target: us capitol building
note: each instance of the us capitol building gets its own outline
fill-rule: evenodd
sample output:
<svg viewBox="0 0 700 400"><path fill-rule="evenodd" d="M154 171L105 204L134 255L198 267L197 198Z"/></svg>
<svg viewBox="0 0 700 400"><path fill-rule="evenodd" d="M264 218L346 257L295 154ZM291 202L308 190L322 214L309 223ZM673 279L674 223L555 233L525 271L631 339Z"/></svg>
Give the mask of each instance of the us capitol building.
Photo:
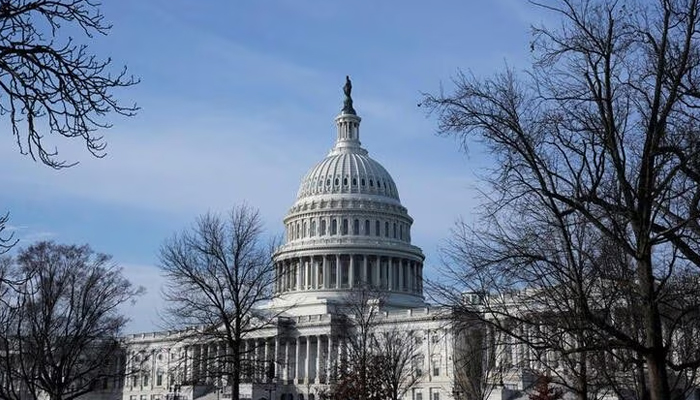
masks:
<svg viewBox="0 0 700 400"><path fill-rule="evenodd" d="M423 294L423 252L411 242L411 228L413 220L401 202L395 181L385 168L371 157L360 141L360 118L353 108L348 79L345 89L345 105L335 120L337 130L335 143L329 153L303 177L295 201L284 220L286 234L284 244L278 248L273 258L277 278L269 311L281 311L286 322L258 330L248 337L244 345L247 354L260 360L270 361L272 372L256 372L240 386L240 398L256 400L316 400L333 378L331 371L342 355L346 331L342 323L343 303L351 292L359 287L375 287L383 293L379 322L381 327L413 332L418 338L420 355L412 368L421 378L403 397L410 400L447 400L454 397L453 338L448 316L426 304ZM127 360L148 366L122 380L120 391L123 400L210 399L230 398L230 390L212 381L192 379L207 374L202 368L205 356L219 350L215 344L188 344L183 332L155 332L127 336Z"/></svg>

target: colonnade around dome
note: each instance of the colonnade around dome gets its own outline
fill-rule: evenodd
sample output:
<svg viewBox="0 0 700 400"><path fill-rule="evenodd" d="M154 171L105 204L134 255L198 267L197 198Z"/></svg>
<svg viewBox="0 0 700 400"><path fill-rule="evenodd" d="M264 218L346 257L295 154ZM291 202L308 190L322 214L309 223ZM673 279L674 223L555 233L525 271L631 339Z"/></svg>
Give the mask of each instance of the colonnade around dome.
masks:
<svg viewBox="0 0 700 400"><path fill-rule="evenodd" d="M366 254L324 254L289 258L275 263L276 282L275 287L275 293L279 294L287 292L316 290L339 289L350 289L362 287L371 287L390 292L403 292L422 296L423 287L422 276L423 265L421 261L408 258Z"/></svg>

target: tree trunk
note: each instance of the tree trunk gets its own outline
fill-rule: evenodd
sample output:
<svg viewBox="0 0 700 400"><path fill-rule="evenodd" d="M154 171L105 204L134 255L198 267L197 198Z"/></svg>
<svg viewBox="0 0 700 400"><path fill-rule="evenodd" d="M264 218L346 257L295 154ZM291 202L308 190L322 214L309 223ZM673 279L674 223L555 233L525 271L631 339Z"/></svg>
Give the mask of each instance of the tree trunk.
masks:
<svg viewBox="0 0 700 400"><path fill-rule="evenodd" d="M644 304L643 309L643 323L646 336L646 346L649 350L644 356L647 366L648 382L651 400L666 400L670 398L670 392L666 367L665 351L663 341L663 332L655 292L655 287L650 251L645 251L643 256L638 262L638 275L640 279L640 286Z"/></svg>

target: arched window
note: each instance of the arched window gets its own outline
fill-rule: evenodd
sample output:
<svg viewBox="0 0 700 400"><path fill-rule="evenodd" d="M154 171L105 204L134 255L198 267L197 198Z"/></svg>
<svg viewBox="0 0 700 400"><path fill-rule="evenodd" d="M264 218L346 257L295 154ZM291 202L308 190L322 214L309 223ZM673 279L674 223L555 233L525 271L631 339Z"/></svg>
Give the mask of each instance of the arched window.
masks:
<svg viewBox="0 0 700 400"><path fill-rule="evenodd" d="M332 219L331 222L331 226L330 235L336 235L337 233L337 221L336 219Z"/></svg>
<svg viewBox="0 0 700 400"><path fill-rule="evenodd" d="M365 235L369 236L370 234L370 222L369 220L365 220L365 226L364 231L365 229Z"/></svg>
<svg viewBox="0 0 700 400"><path fill-rule="evenodd" d="M399 238L402 240L404 240L403 229L404 224L400 224L399 229Z"/></svg>
<svg viewBox="0 0 700 400"><path fill-rule="evenodd" d="M302 225L302 238L305 238L307 235L307 223L305 220Z"/></svg>
<svg viewBox="0 0 700 400"><path fill-rule="evenodd" d="M385 233L385 237L389 237L389 222L387 221L385 221L385 225L384 229Z"/></svg>
<svg viewBox="0 0 700 400"><path fill-rule="evenodd" d="M320 236L322 236L326 235L326 220L324 219L322 219L320 223Z"/></svg>
<svg viewBox="0 0 700 400"><path fill-rule="evenodd" d="M343 219L342 222L342 233L343 235L347 235L348 233L348 221L347 219Z"/></svg>
<svg viewBox="0 0 700 400"><path fill-rule="evenodd" d="M357 219L354 220L353 229L353 235L359 235L359 225L360 227L359 220Z"/></svg>
<svg viewBox="0 0 700 400"><path fill-rule="evenodd" d="M378 220L376 221L375 222L375 236L379 236L381 235L380 230L380 221Z"/></svg>
<svg viewBox="0 0 700 400"><path fill-rule="evenodd" d="M316 235L316 222L315 220L311 220L310 225L310 232L309 236L312 237Z"/></svg>
<svg viewBox="0 0 700 400"><path fill-rule="evenodd" d="M346 176L343 180L343 185L346 186L348 185L348 180Z"/></svg>
<svg viewBox="0 0 700 400"><path fill-rule="evenodd" d="M355 186L357 185L357 180L356 178L352 178L352 185Z"/></svg>
<svg viewBox="0 0 700 400"><path fill-rule="evenodd" d="M397 225L395 222L393 225L393 238L396 239L397 237Z"/></svg>

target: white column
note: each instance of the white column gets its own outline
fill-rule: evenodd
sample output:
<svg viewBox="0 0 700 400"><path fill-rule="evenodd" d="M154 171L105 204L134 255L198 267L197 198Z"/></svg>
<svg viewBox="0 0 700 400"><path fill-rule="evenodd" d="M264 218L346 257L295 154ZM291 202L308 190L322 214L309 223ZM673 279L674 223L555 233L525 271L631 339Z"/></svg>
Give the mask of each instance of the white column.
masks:
<svg viewBox="0 0 700 400"><path fill-rule="evenodd" d="M354 255L350 255L349 269L348 272L348 284L351 289L354 285L354 261L355 257Z"/></svg>
<svg viewBox="0 0 700 400"><path fill-rule="evenodd" d="M369 274L368 271L368 257L367 255L363 255L363 261L362 276L361 278L363 285L367 286Z"/></svg>
<svg viewBox="0 0 700 400"><path fill-rule="evenodd" d="M270 342L266 337L264 340L264 360L262 368L263 374L263 381L267 381L268 377L268 371L270 363Z"/></svg>
<svg viewBox="0 0 700 400"><path fill-rule="evenodd" d="M330 383L332 373L331 368L332 370L332 356L333 340L331 334L329 334L328 337L328 350L326 354L326 384Z"/></svg>
<svg viewBox="0 0 700 400"><path fill-rule="evenodd" d="M390 256L389 260L388 271L387 276L388 284L387 286L388 290L396 290L396 289L393 285L394 265L394 258Z"/></svg>
<svg viewBox="0 0 700 400"><path fill-rule="evenodd" d="M321 335L317 335L316 357L315 368L315 376L314 383L319 384L320 384L321 370L322 347L320 346L322 345L321 340Z"/></svg>
<svg viewBox="0 0 700 400"><path fill-rule="evenodd" d="M285 340L285 353L283 365L284 366L283 375L283 379L285 382L289 380L289 340Z"/></svg>
<svg viewBox="0 0 700 400"><path fill-rule="evenodd" d="M309 364L310 358L310 350L311 344L310 342L311 336L307 336L306 339L306 355L305 359L304 378L304 383L311 383L310 376Z"/></svg>
<svg viewBox="0 0 700 400"><path fill-rule="evenodd" d="M381 259L380 255L375 257L376 263L374 273L375 277L374 281L375 283L374 287L380 288L381 286L380 275L381 263Z"/></svg>
<svg viewBox="0 0 700 400"><path fill-rule="evenodd" d="M275 377L279 380L281 377L281 373L280 375L281 370L279 361L280 341L279 337L275 335L275 345L273 363L273 367L275 371Z"/></svg>
<svg viewBox="0 0 700 400"><path fill-rule="evenodd" d="M296 344L294 368L294 378L298 384L299 382L300 384L300 373L299 375L300 367L300 361L301 341L301 337L297 337L296 340Z"/></svg>
<svg viewBox="0 0 700 400"><path fill-rule="evenodd" d="M336 263L335 267L336 271L336 280L335 284L337 289L341 289L341 270L340 259L340 255L336 254Z"/></svg>

